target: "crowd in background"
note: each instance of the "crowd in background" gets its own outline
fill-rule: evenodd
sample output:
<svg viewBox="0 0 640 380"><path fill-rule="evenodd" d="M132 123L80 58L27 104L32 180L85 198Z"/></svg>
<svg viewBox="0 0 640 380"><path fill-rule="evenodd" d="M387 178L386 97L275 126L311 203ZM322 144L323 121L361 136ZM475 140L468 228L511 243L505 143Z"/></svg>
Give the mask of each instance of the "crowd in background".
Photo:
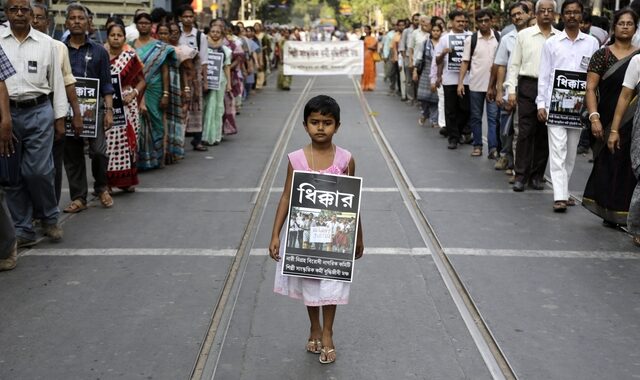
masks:
<svg viewBox="0 0 640 380"><path fill-rule="evenodd" d="M17 239L4 248L11 256L0 261L0 271L15 267L17 248L36 245L36 226L54 241L62 238L63 232L58 222L63 170L69 181L70 201L62 210L68 214L87 210L88 186L85 153L90 154L93 193L105 208L113 207L112 191L134 192L139 183L138 172L176 163L184 157L188 138L194 152L204 152L238 131L237 119L244 103L264 87L272 70L278 70L277 89L290 90L292 77L283 74L282 54L286 41L363 41L365 52L362 91L376 90L376 65L381 61L389 94L417 107L418 124L439 128L451 151L463 144L472 144L471 157L482 157L484 147L496 170L504 170L515 192L544 189L544 175L548 161L554 193L553 210L562 213L577 202L569 195L568 186L577 153L593 152L594 166L581 203L611 227L627 226L635 244L640 245L640 192L636 187L640 164L639 135L632 133L636 102L631 102L640 78L638 19L639 0L614 15L613 20L589 14L578 0L565 0L559 11L554 0L524 1L513 4L505 12L511 23L498 31L500 15L489 9L480 9L470 16L458 9L449 13L447 18L418 14L396 21L392 30L374 32L369 25L348 32L280 26L245 25L215 18L207 26L197 26L193 9L187 5L172 14L160 9L136 11L133 24L127 25L116 15L107 20L104 44L93 25L91 11L77 2L68 6L64 33L60 41L48 37L50 16L45 5L32 5L26 0L8 0L5 10L9 21L0 28L0 145L0 156L19 162L20 175L0 192L8 207L0 221L0 232L14 231ZM547 124L553 68L587 73L582 130ZM82 107L76 95L85 89L75 87L79 78L100 79L97 136L89 138L79 137L83 130ZM114 129L114 100L122 101L126 124ZM487 125L487 135L483 137L483 122Z"/></svg>
<svg viewBox="0 0 640 380"><path fill-rule="evenodd" d="M637 55L640 44L640 34L637 30L640 1L634 1L630 6L615 13L611 19L594 15L577 0L567 0L559 7L553 0L525 1L512 4L502 15L490 9L480 9L471 14L458 10L449 13L446 20L437 16L414 14L411 18L397 20L389 31L378 30L376 54L365 54L365 71L361 82L363 91L375 89L375 81L371 82L366 69L382 59L384 67L384 81L388 86L388 95L397 96L409 105L417 107L418 124L439 128L440 135L446 138L448 149L455 150L463 144L471 145L471 157L487 156L496 170L504 171L514 191L543 190L550 179L553 189L553 212L564 212L577 203L568 188L576 157L592 152L594 166L584 191L582 205L601 218L605 226L616 228L626 227L636 245L640 245L640 191L636 186L640 173L640 134L634 134L633 129L640 60ZM580 107L582 129L556 123L547 123L554 68L586 73L586 97L575 106ZM362 39L373 35L368 25L362 29ZM503 15L510 20L501 30ZM543 177L548 164L551 178ZM483 123L487 132L483 136Z"/></svg>

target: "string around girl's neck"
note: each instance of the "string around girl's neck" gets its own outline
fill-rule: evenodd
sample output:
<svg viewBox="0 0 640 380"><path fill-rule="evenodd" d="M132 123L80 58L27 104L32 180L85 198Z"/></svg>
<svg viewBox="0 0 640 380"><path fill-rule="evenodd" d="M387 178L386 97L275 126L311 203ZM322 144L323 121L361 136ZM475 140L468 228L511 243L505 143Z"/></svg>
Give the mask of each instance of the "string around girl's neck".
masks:
<svg viewBox="0 0 640 380"><path fill-rule="evenodd" d="M313 146L311 143L309 147L310 153L311 163L310 168L313 170L319 171L320 170L315 168L315 167L313 151ZM336 150L335 144L332 143L332 152L333 150L332 159L332 165L335 160L335 156Z"/></svg>

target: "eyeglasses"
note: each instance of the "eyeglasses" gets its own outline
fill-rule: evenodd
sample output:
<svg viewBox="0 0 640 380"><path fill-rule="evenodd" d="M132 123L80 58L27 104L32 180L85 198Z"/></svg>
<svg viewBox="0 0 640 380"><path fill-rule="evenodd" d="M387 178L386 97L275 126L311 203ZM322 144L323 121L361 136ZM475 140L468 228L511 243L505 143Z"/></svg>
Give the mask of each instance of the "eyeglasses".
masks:
<svg viewBox="0 0 640 380"><path fill-rule="evenodd" d="M552 8L547 8L545 9L540 9L539 8L538 13L543 14L552 14L554 13L554 9Z"/></svg>
<svg viewBox="0 0 640 380"><path fill-rule="evenodd" d="M33 19L37 21L44 21L48 18L46 16L40 15L35 15L37 16L33 16Z"/></svg>
<svg viewBox="0 0 640 380"><path fill-rule="evenodd" d="M16 14L19 12L23 13L21 14L26 14L30 12L31 10L31 8L25 7L11 7L7 9L7 12L14 14Z"/></svg>
<svg viewBox="0 0 640 380"><path fill-rule="evenodd" d="M632 22L619 22L615 25L617 26L622 27L633 27L636 25Z"/></svg>

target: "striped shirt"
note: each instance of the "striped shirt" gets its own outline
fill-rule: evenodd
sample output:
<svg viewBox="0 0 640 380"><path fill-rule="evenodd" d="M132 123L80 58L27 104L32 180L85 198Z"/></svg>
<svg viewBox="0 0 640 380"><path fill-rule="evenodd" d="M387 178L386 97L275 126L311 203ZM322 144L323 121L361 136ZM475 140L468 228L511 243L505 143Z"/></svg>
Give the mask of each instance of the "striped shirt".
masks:
<svg viewBox="0 0 640 380"><path fill-rule="evenodd" d="M48 36L31 28L26 38L21 42L17 40L10 28L2 28L0 32L0 46L4 51L17 73L5 81L10 99L17 101L23 101L36 98L42 95L48 95L53 92L53 107L55 119L67 116L68 106L61 66L57 57L57 50L52 39Z"/></svg>
<svg viewBox="0 0 640 380"><path fill-rule="evenodd" d="M4 81L8 78L15 74L16 72L13 66L6 55L5 55L4 51L0 46L0 81Z"/></svg>

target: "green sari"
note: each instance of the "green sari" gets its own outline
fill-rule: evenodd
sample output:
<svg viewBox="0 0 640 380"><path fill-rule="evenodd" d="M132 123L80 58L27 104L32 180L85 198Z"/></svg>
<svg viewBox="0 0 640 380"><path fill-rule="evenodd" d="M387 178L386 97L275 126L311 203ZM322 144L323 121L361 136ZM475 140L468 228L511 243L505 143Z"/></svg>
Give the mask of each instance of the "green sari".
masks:
<svg viewBox="0 0 640 380"><path fill-rule="evenodd" d="M144 65L144 73L146 84L145 95L145 103L148 111L146 115L142 115L139 142L139 150L138 169L147 170L162 167L166 161L171 163L176 157L182 157L184 153L183 146L184 139L181 112L180 83L177 59L175 51L171 46L159 41L153 41L135 50ZM166 130L164 120L166 112L159 107L163 94L162 67L165 63L169 65L169 82L170 101L166 113Z"/></svg>

